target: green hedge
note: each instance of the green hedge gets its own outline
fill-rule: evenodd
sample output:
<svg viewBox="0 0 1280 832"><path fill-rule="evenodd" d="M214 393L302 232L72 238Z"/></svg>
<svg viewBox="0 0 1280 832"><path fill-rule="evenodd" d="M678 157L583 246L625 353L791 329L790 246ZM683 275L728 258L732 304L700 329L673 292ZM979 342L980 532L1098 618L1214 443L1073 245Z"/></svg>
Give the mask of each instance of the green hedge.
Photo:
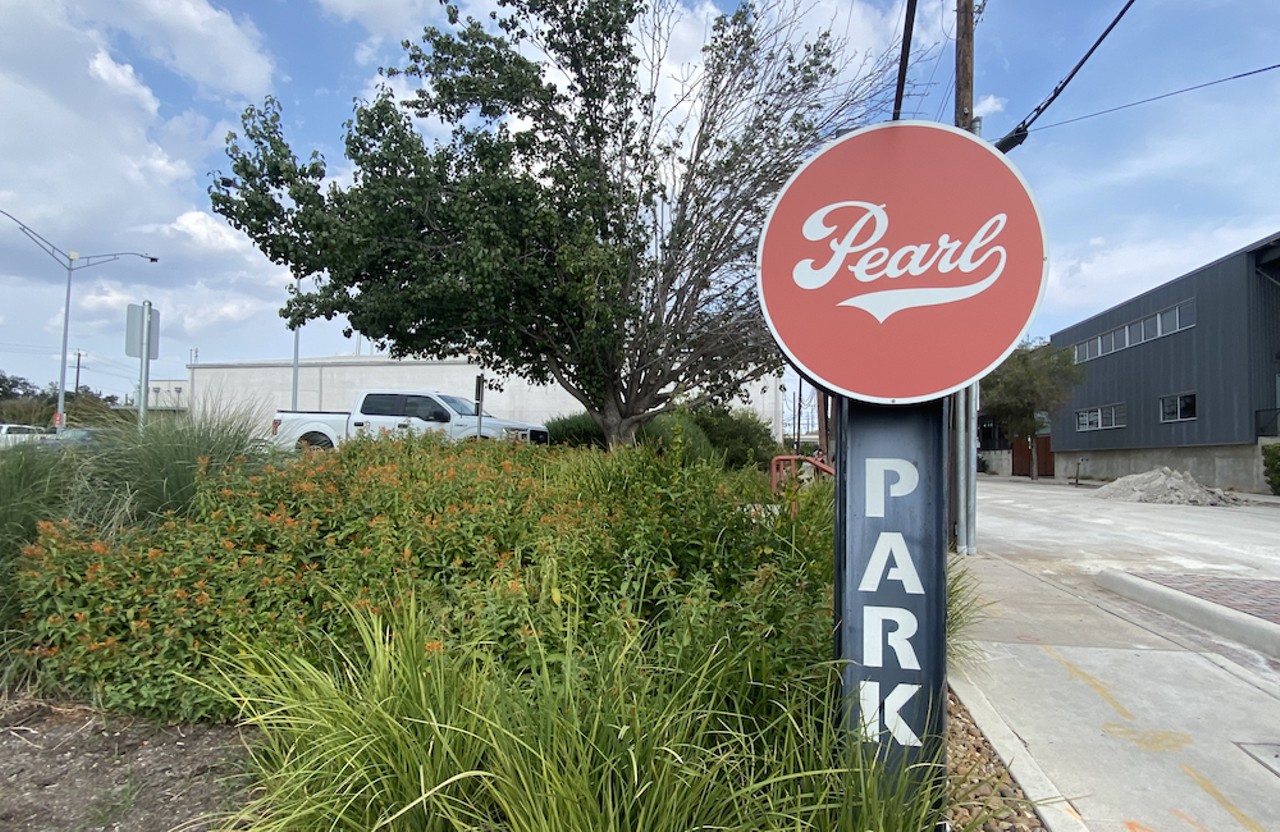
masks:
<svg viewBox="0 0 1280 832"><path fill-rule="evenodd" d="M674 445L676 433L680 434L683 454L687 460L708 461L718 457L727 468L753 467L764 469L772 457L781 451L768 425L752 411L716 405L659 415L641 427L637 434L638 442L670 450ZM606 447L603 433L590 415L585 412L549 420L547 424L552 444L565 444L576 447Z"/></svg>

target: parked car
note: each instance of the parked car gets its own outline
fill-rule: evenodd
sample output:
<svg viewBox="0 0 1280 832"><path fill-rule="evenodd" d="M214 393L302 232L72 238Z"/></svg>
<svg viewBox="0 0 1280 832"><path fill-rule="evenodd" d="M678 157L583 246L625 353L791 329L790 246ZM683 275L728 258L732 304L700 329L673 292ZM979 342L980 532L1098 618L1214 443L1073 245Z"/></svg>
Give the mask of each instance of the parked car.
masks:
<svg viewBox="0 0 1280 832"><path fill-rule="evenodd" d="M475 403L468 399L435 391L370 390L359 393L351 411L277 411L272 422L272 436L280 447L332 448L354 435L384 432L417 434L436 431L454 440L476 438L525 440L544 444L549 441L546 426L494 417L487 413L478 413Z"/></svg>

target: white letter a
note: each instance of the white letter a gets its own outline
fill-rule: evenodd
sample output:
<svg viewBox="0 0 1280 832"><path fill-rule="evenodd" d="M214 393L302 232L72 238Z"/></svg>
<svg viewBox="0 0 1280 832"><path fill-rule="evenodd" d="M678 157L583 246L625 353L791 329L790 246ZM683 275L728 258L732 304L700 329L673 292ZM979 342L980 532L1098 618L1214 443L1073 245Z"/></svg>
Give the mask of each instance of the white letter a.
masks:
<svg viewBox="0 0 1280 832"><path fill-rule="evenodd" d="M904 538L900 532L881 532L871 555L865 572L858 587L859 591L876 591L885 577L900 581L908 594L924 595L924 591ZM891 556L895 565L886 571Z"/></svg>

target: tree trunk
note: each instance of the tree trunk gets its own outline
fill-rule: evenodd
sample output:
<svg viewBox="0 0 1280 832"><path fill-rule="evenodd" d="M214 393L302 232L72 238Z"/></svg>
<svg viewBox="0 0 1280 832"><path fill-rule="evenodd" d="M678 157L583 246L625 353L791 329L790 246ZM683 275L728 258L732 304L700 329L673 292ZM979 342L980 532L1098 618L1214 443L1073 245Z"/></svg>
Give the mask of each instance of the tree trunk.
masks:
<svg viewBox="0 0 1280 832"><path fill-rule="evenodd" d="M604 436L606 447L611 451L619 447L634 446L637 430L641 421L630 415L624 416L613 400L607 400L601 412L591 412Z"/></svg>
<svg viewBox="0 0 1280 832"><path fill-rule="evenodd" d="M1028 439L1030 454L1030 478L1034 480L1038 479L1037 437L1033 433Z"/></svg>

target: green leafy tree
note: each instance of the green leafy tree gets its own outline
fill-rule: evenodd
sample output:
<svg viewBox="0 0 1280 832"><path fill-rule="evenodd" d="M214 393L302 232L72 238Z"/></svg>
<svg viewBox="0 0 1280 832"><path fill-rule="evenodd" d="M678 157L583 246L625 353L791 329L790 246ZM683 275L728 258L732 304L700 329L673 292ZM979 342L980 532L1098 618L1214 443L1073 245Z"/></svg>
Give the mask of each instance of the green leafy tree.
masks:
<svg viewBox="0 0 1280 832"><path fill-rule="evenodd" d="M25 397L35 396L39 391L37 387L25 378L17 376L12 376L0 371L0 400L4 400Z"/></svg>
<svg viewBox="0 0 1280 832"><path fill-rule="evenodd" d="M755 298L755 246L766 214L782 184L825 140L868 121L892 95L893 55L856 56L827 32L806 41L799 30L800 7L787 0L742 5L714 20L697 66L674 71L666 61L684 6L679 2L498 0L499 11L485 22L463 17L447 5L448 26L426 28L420 43L405 42L406 63L383 72L397 84L417 86L413 97L398 101L388 84L373 101L360 104L348 124L344 149L354 171L347 187L327 181L326 162L317 152L300 161L285 140L280 103L271 99L243 114L243 134L227 138L232 176L216 175L210 190L213 208L271 258L301 276L317 276L316 290L293 297L282 312L293 327L315 317L347 316L352 328L390 347L393 356L474 354L484 365L537 382L556 382L582 402L612 446L633 442L639 426L663 411L728 399L746 383L778 367L779 357ZM449 129L445 140L424 140L423 124Z"/></svg>
<svg viewBox="0 0 1280 832"><path fill-rule="evenodd" d="M1037 458L1034 438L1045 425L1044 414L1061 407L1069 398L1073 389L1083 379L1083 369L1075 364L1073 352L1068 349L1053 349L1049 343L1027 340L1020 344L1001 365L981 382L981 406L1011 441L1031 438L1031 477L1036 478Z"/></svg>

